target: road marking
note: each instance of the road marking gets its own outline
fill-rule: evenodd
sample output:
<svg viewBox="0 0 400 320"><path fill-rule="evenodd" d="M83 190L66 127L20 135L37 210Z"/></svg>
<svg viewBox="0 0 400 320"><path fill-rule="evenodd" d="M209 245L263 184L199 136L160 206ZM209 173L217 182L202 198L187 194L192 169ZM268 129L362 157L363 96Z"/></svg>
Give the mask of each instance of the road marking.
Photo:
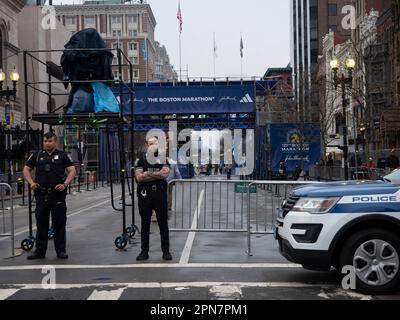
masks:
<svg viewBox="0 0 400 320"><path fill-rule="evenodd" d="M265 289L274 288L299 289L322 289L322 292L316 296L326 299L345 297L352 299L365 300L373 300L373 297L364 295L349 291L345 292L337 289L337 285L332 284L320 283L309 284L305 283L289 282L267 282L263 283L253 282L199 282L167 283L149 282L147 283L109 283L75 284L58 284L55 289L44 289L42 284L24 284L2 285L5 289L0 289L0 300L4 300L9 298L16 293L22 290L59 290L94 289L88 300L119 300L126 289L164 289L187 290L194 288L208 288L210 294L214 296L217 300L222 300L243 299L242 289L249 288L261 288ZM333 290L333 292L327 292L324 290Z"/></svg>
<svg viewBox="0 0 400 320"><path fill-rule="evenodd" d="M104 201L93 205L79 210L72 213L66 216L69 218L95 208L103 205L112 201L109 199ZM25 227L25 228L16 232L15 231L15 236L18 236L25 233L29 232L29 227ZM0 241L4 241L10 238L8 237L4 238L1 238ZM36 227L33 227L33 231L36 230Z"/></svg>
<svg viewBox="0 0 400 320"><path fill-rule="evenodd" d="M320 290L322 291L318 294L318 297L329 300L332 299L336 299L340 297L348 297L352 299L365 300L373 300L373 297L369 295L364 295L353 291L340 289L336 289L335 291L329 293L324 290Z"/></svg>
<svg viewBox="0 0 400 320"><path fill-rule="evenodd" d="M16 293L17 291L18 293L19 289L0 289L0 301L3 300L5 300Z"/></svg>
<svg viewBox="0 0 400 320"><path fill-rule="evenodd" d="M189 232L188 237L183 250L182 253L179 264L188 264L196 232ZM201 211L201 207L204 195L204 189L202 189L198 199L198 205L194 213L194 216L191 227L191 230L196 230L197 228L199 215Z"/></svg>
<svg viewBox="0 0 400 320"><path fill-rule="evenodd" d="M119 300L121 296L125 289L126 288L119 288L121 289L111 290L94 290L94 291L89 297L87 300Z"/></svg>
<svg viewBox="0 0 400 320"><path fill-rule="evenodd" d="M99 283L77 284L57 284L55 289L62 290L76 289L93 288L98 288L100 292L108 289L117 288L121 290L132 289L158 289L193 288L217 288L226 287L243 289L244 288L318 288L333 289L338 287L334 284L315 283L311 284L309 283L287 282L138 282L136 283ZM42 284L15 284L11 285L3 285L1 286L17 290L44 290Z"/></svg>
<svg viewBox="0 0 400 320"><path fill-rule="evenodd" d="M217 300L240 300L242 297L242 292L241 287L237 286L227 285L223 286L214 286L210 288L209 293L214 296Z"/></svg>
<svg viewBox="0 0 400 320"><path fill-rule="evenodd" d="M246 264L236 263L191 263L185 264L173 263L169 264L165 263L155 264L148 263L150 264L142 263L144 264L135 264L113 265L53 265L52 267L59 270L84 269L133 269L164 268L223 268L246 269L303 269L300 265L295 264L273 263L252 263ZM29 265L25 266L4 266L0 267L0 271L16 271L39 270L43 269L44 265Z"/></svg>

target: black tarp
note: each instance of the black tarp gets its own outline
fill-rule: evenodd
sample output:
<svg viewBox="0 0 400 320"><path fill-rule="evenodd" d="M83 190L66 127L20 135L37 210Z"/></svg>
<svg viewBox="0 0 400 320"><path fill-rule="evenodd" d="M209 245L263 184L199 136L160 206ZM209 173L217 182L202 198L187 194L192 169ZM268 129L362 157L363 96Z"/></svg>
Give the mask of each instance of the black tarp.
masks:
<svg viewBox="0 0 400 320"><path fill-rule="evenodd" d="M63 69L65 81L88 80L108 80L112 81L114 79L112 71L112 62L114 55L108 50L75 50L73 51L64 51L64 52L61 58L61 65ZM80 31L73 35L67 44L65 45L65 49L107 49L106 45L104 41L96 30L92 28L88 28Z"/></svg>

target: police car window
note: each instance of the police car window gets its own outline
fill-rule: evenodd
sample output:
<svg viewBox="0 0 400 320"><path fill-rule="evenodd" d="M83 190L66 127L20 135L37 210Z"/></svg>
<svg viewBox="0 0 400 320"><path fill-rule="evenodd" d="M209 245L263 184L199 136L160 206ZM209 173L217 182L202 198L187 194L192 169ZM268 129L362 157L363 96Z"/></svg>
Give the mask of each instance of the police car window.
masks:
<svg viewBox="0 0 400 320"><path fill-rule="evenodd" d="M386 176L385 175L385 179L392 180L400 180L400 169L398 169L394 171L393 172Z"/></svg>

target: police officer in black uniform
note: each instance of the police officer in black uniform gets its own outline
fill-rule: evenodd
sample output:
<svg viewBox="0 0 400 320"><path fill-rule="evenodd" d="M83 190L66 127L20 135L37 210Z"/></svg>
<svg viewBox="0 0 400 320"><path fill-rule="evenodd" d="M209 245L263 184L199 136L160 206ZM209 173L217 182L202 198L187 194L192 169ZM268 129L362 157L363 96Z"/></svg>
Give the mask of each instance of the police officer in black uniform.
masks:
<svg viewBox="0 0 400 320"><path fill-rule="evenodd" d="M149 239L152 211L156 211L157 220L160 229L161 239L161 246L164 260L168 261L173 260L169 250L168 208L167 193L168 186L166 180L169 175L170 168L167 162L162 163L159 157L158 142L157 138L153 137L147 140L146 144L148 152L141 155L136 164L135 169L135 175L138 182L138 186L137 190L139 211L141 218L141 252L135 260L140 261L149 260ZM154 155L154 161L149 161L148 154Z"/></svg>
<svg viewBox="0 0 400 320"><path fill-rule="evenodd" d="M44 136L44 150L32 154L25 164L24 171L24 176L34 192L36 203L36 208L35 212L37 225L36 246L36 250L32 255L28 256L28 260L44 259L46 254L48 241L49 220L50 212L54 231L54 243L58 259L67 259L66 246L66 222L67 218L66 213L67 209L65 200L68 186L76 175L75 167L69 155L62 151L57 150L57 136L53 133L46 133ZM31 171L36 168L35 179L32 178ZM65 170L68 174L66 178Z"/></svg>

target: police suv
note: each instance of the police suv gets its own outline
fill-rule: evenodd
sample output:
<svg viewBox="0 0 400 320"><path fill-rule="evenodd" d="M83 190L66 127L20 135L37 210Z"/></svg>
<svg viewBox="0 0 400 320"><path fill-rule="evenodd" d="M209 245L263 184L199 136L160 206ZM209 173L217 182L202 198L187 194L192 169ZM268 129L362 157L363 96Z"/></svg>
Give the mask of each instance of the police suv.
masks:
<svg viewBox="0 0 400 320"><path fill-rule="evenodd" d="M277 220L276 237L279 242L280 252L289 261L300 264L305 268L311 270L329 271L333 267L340 271L346 266L350 266L356 276L356 289L361 292L371 294L383 294L390 293L400 288L400 185L395 184L400 181L400 171L396 171L381 181L365 182L343 182L309 185L294 189L283 205Z"/></svg>

